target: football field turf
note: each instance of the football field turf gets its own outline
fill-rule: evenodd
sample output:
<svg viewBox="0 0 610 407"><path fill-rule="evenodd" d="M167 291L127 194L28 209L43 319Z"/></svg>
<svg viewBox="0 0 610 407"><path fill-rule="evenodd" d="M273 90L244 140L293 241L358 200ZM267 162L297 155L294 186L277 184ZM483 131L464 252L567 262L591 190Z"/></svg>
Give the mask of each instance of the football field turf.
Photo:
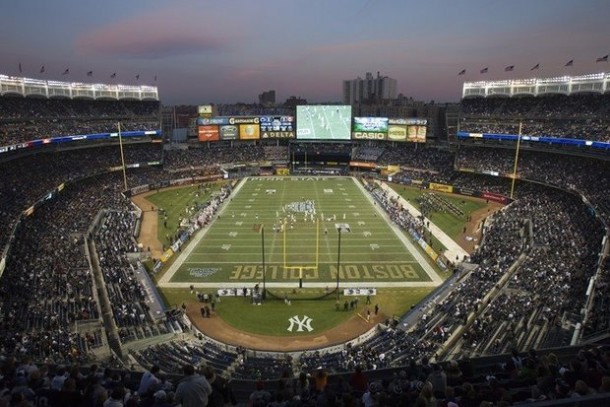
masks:
<svg viewBox="0 0 610 407"><path fill-rule="evenodd" d="M339 279L342 287L385 286L395 285L410 286L434 286L439 284L440 278L420 253L412 245L404 233L392 224L363 188L361 183L353 178L313 177L262 177L245 179L239 183L233 194L210 227L199 232L159 282L161 286L178 286L186 283L201 286L240 287L246 284L259 283L263 280L263 241L264 237L265 279L268 286L294 286L301 278L304 286L334 287L337 274L337 259L340 251Z"/></svg>

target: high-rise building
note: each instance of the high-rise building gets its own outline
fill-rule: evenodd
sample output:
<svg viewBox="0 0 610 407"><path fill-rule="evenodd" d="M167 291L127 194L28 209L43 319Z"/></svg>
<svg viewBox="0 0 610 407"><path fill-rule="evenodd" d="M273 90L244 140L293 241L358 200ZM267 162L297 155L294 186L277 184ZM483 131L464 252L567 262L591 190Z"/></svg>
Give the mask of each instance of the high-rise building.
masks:
<svg viewBox="0 0 610 407"><path fill-rule="evenodd" d="M378 71L375 78L372 73L367 72L364 79L359 77L354 80L343 80L343 102L350 105L359 104L365 104L378 103L384 100L396 99L397 90L397 80L386 76L381 76Z"/></svg>
<svg viewBox="0 0 610 407"><path fill-rule="evenodd" d="M276 101L276 99L275 90L270 90L262 93L258 95L259 100L259 104L266 106L271 106L275 105Z"/></svg>

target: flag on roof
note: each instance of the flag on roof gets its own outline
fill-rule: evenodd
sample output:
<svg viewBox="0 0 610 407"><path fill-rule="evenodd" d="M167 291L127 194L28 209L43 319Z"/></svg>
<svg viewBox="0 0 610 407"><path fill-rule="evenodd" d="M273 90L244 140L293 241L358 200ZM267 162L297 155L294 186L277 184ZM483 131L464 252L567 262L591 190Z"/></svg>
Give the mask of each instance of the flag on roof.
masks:
<svg viewBox="0 0 610 407"><path fill-rule="evenodd" d="M563 66L568 67L573 66L574 60L572 60L574 59L570 60Z"/></svg>
<svg viewBox="0 0 610 407"><path fill-rule="evenodd" d="M530 71L537 70L540 68L540 64L538 62L537 64L533 66L530 70Z"/></svg>
<svg viewBox="0 0 610 407"><path fill-rule="evenodd" d="M462 69L458 74L458 76L463 75L466 73L466 69Z"/></svg>
<svg viewBox="0 0 610 407"><path fill-rule="evenodd" d="M482 74L487 73L488 71L488 67L486 67L480 70L481 75Z"/></svg>
<svg viewBox="0 0 610 407"><path fill-rule="evenodd" d="M505 72L509 72L513 71L515 66L514 65L510 65L504 68Z"/></svg>
<svg viewBox="0 0 610 407"><path fill-rule="evenodd" d="M608 62L609 55L605 55L605 56L597 58L596 61L597 62Z"/></svg>
<svg viewBox="0 0 610 407"><path fill-rule="evenodd" d="M66 68L62 74L63 75L68 75L70 73L69 68Z"/></svg>

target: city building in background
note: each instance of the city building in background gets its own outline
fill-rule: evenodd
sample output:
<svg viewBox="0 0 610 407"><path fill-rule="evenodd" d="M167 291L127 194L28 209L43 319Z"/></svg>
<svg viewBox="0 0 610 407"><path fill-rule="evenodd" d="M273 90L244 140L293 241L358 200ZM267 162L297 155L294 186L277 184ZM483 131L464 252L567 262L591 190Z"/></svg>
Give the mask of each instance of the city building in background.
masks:
<svg viewBox="0 0 610 407"><path fill-rule="evenodd" d="M276 101L276 97L275 90L268 90L258 95L259 103L260 105L267 106L271 106L275 105Z"/></svg>
<svg viewBox="0 0 610 407"><path fill-rule="evenodd" d="M381 76L378 71L376 78L372 73L367 72L364 79L359 77L355 79L343 81L343 103L352 105L357 104L377 104L385 100L395 99L397 96L397 80L386 76Z"/></svg>

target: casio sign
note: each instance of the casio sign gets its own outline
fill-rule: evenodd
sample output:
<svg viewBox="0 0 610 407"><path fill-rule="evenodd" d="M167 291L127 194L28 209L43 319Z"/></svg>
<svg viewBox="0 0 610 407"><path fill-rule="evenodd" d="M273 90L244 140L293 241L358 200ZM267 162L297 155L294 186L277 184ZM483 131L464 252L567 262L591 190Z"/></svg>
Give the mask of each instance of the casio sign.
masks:
<svg viewBox="0 0 610 407"><path fill-rule="evenodd" d="M358 139L377 140L385 140L386 136L385 137L385 133L375 132L353 132L352 135L354 139Z"/></svg>

